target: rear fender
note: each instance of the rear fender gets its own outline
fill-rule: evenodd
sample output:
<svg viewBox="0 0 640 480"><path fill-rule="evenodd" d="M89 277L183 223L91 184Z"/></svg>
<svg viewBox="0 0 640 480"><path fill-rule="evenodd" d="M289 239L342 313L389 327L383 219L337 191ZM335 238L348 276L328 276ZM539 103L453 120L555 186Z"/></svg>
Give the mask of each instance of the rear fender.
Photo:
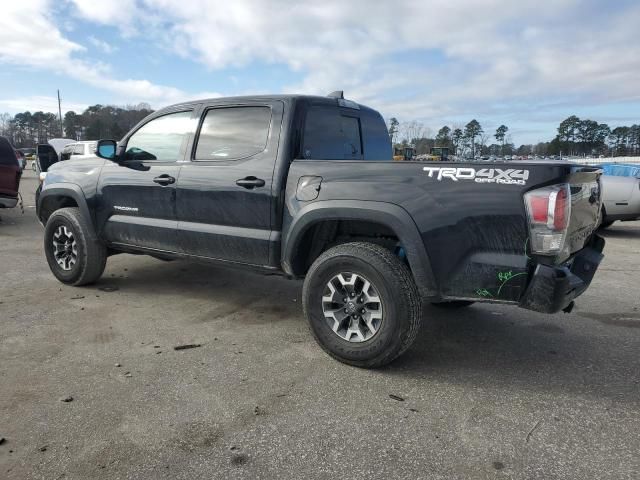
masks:
<svg viewBox="0 0 640 480"><path fill-rule="evenodd" d="M418 229L410 215L401 207L391 203L371 201L356 201L328 200L314 202L303 207L296 215L283 233L283 238L281 255L283 268L286 273L293 275L292 259L299 246L306 231L316 223L329 220L354 220L374 222L385 226L395 233L405 251L410 268L422 296L435 300L440 298L428 255Z"/></svg>

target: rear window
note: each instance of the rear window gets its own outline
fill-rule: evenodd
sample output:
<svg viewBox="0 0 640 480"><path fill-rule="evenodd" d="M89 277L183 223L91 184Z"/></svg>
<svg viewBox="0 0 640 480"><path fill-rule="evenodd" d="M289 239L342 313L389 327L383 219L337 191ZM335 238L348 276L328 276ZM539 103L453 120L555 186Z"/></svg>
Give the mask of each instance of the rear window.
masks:
<svg viewBox="0 0 640 480"><path fill-rule="evenodd" d="M201 128L195 154L195 161L229 161L249 157L265 151L271 122L271 108L264 106L248 106L246 107L237 107L215 108L207 112Z"/></svg>
<svg viewBox="0 0 640 480"><path fill-rule="evenodd" d="M312 159L340 160L349 159L362 159L362 147L360 123L359 118L341 114L337 108L321 106L312 106L307 113L304 130L302 152L303 158Z"/></svg>

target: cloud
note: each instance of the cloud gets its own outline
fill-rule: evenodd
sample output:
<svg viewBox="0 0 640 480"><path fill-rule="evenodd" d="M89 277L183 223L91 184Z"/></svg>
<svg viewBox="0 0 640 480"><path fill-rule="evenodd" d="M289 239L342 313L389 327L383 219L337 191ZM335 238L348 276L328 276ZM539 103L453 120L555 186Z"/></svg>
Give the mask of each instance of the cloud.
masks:
<svg viewBox="0 0 640 480"><path fill-rule="evenodd" d="M57 97L49 96L39 96L35 95L33 96L19 97L7 99L0 99L0 111L14 114L27 111L34 112L38 111L51 112L58 112L58 104ZM63 98L62 100L63 112L74 111L79 113L85 110L88 106L87 104L72 102L68 102Z"/></svg>
<svg viewBox="0 0 640 480"><path fill-rule="evenodd" d="M119 16L106 15L101 21L121 27L121 17L138 26L138 35L153 35L175 54L198 61L213 70L250 65L254 62L280 64L304 75L301 82L286 86L289 90L322 95L336 88L343 88L349 96L401 117L434 119L472 112L477 115L506 111L516 106L522 114L542 99L556 101L571 99L579 104L607 101L639 100L637 79L640 75L640 53L636 34L640 8L632 3L609 9L596 2L587 3L576 0L521 0L517 2L490 0L372 2L368 0L305 2L285 0L235 0L231 2L214 2L203 0L145 0L141 3L109 1L107 10L124 9Z"/></svg>
<svg viewBox="0 0 640 480"><path fill-rule="evenodd" d="M117 51L117 47L113 46L106 42L93 36L86 37L90 43L95 47L104 53L108 54L112 54L113 52Z"/></svg>
<svg viewBox="0 0 640 480"><path fill-rule="evenodd" d="M133 19L139 17L141 13L138 8L135 0L101 0L99 3L94 0L71 0L76 8L79 15L97 24L110 25L117 25L125 32L130 33Z"/></svg>
<svg viewBox="0 0 640 480"><path fill-rule="evenodd" d="M77 55L86 52L86 47L65 38L50 17L51 2L46 0L25 0L4 5L3 15L0 19L0 62L31 67L41 70L63 74L83 83L111 92L116 95L121 102L131 101L136 103L146 101L155 104L163 104L179 102L203 96L220 96L214 92L189 93L175 87L155 84L145 79L120 79L113 75L111 66L95 61L84 60ZM116 17L116 10L107 5L103 21L114 21ZM99 39L90 40L93 44ZM93 9L103 11L101 7Z"/></svg>
<svg viewBox="0 0 640 480"><path fill-rule="evenodd" d="M637 79L640 75L640 46L637 41L640 6L635 2L616 2L612 4L574 0L457 0L414 1L326 0L321 2L282 0L235 0L226 2L201 0L102 0L98 6L91 0L73 0L72 16L115 29L131 41L144 37L156 45L156 54L182 56L216 72L267 63L291 70L299 80L282 86L286 91L319 94L343 88L347 96L402 119L420 119L437 126L465 117L521 119L546 105L565 105L568 113L577 106L640 101ZM65 38L49 18L52 2L28 0L19 7L8 6L11 20L0 31L0 61L41 66L45 58L56 59L63 73L132 101L167 102L190 97L181 87L157 85L146 79L122 79L111 67L86 60L86 47ZM88 39L96 48L102 39ZM230 81L230 89L238 88Z"/></svg>
<svg viewBox="0 0 640 480"><path fill-rule="evenodd" d="M48 8L48 2L44 0L24 0L17 2L10 2L3 4L2 15L0 19L0 62L40 67L47 64L65 63L74 53L84 51L84 47L63 37L60 32L43 14Z"/></svg>

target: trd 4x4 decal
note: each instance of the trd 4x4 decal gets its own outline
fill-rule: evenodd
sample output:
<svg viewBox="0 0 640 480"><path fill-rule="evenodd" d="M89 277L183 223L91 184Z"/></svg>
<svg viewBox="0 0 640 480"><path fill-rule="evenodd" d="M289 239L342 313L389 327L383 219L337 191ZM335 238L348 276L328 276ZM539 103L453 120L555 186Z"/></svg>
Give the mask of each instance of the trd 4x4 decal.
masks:
<svg viewBox="0 0 640 480"><path fill-rule="evenodd" d="M525 185L529 177L529 170L513 169L485 168L476 170L475 168L465 167L458 168L452 167L424 167L423 170L428 173L430 178L435 178L439 181L446 178L456 182L460 180L473 180L477 183L491 183L504 184Z"/></svg>

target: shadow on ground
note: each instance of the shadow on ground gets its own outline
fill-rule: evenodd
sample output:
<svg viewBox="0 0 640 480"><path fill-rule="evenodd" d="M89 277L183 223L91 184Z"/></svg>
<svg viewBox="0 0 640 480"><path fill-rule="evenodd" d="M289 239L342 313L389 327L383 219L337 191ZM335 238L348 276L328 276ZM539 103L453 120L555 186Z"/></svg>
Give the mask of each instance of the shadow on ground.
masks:
<svg viewBox="0 0 640 480"><path fill-rule="evenodd" d="M543 315L509 306L475 304L453 312L425 305L423 326L416 342L410 350L388 367L378 370L383 375L393 375L463 384L479 388L530 389L563 395L573 393L610 399L620 402L639 403L640 359L634 337L623 347L615 335L607 335L607 329L635 329L640 323L639 312L616 312L594 315L577 309L571 314ZM182 301L198 300L225 303L226 309L222 314L239 313L232 321L249 325L259 321L274 321L274 328L282 328L281 337L285 342L291 326L278 326L278 319L300 322L300 330L306 329L300 300L301 282L239 270L174 261L166 264L160 261L129 269L123 276L111 272L98 285L86 288L118 287L120 292L149 296L179 295ZM596 329L603 329L603 334L596 336L584 332L584 322L596 322ZM216 318L205 312L197 321L208 321ZM309 348L319 348L310 341Z"/></svg>
<svg viewBox="0 0 640 480"><path fill-rule="evenodd" d="M597 233L605 238L640 239L640 228L629 227L624 225L624 222L616 222L610 227L606 229L597 231L599 232Z"/></svg>

